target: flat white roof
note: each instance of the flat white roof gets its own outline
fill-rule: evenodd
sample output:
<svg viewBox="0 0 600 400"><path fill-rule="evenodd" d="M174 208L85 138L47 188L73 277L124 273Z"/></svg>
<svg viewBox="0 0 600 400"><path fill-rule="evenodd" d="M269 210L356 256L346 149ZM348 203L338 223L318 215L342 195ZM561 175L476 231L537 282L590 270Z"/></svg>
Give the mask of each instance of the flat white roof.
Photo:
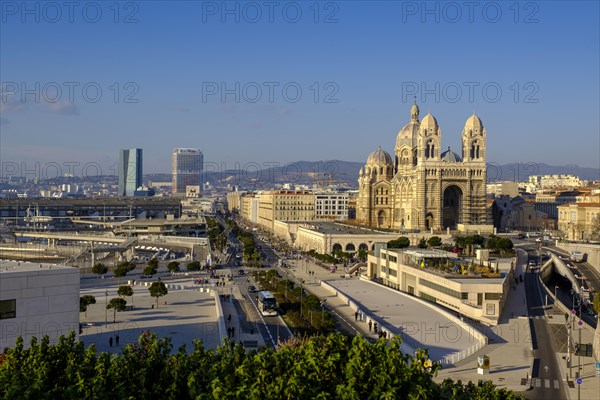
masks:
<svg viewBox="0 0 600 400"><path fill-rule="evenodd" d="M5 260L0 260L0 274L15 274L36 272L38 273L42 272L47 273L49 272L54 273L65 273L77 271L78 274L80 269L61 265L42 263L35 263L19 261Z"/></svg>
<svg viewBox="0 0 600 400"><path fill-rule="evenodd" d="M406 340L407 344L415 348L428 348L432 359L439 360L456 352L468 349L475 343L473 332L468 331L448 316L445 311L433 303L429 304L423 300L373 282L354 279L336 280L327 282L357 303L359 303L362 310L373 314L393 327L396 332L401 332L408 336Z"/></svg>

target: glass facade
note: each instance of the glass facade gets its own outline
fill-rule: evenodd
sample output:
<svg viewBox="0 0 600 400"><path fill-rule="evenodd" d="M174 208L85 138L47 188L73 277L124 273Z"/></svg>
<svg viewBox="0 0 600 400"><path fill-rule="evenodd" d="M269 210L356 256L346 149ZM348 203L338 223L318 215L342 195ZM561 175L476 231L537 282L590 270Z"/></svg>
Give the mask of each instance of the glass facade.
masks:
<svg viewBox="0 0 600 400"><path fill-rule="evenodd" d="M424 286L445 294L446 294L459 299L463 299L462 298L461 292L456 291L449 288L445 286L434 283L424 279L420 278L419 280L420 284Z"/></svg>
<svg viewBox="0 0 600 400"><path fill-rule="evenodd" d="M174 194L181 193L186 193L186 186L198 186L202 189L203 159L203 154L199 149L185 148L177 148L173 150L172 159L172 174L173 184L172 189Z"/></svg>
<svg viewBox="0 0 600 400"><path fill-rule="evenodd" d="M126 196L130 197L133 196L136 189L142 185L142 149L135 148L133 149L122 149L120 152L118 170L119 168L118 195L121 196Z"/></svg>

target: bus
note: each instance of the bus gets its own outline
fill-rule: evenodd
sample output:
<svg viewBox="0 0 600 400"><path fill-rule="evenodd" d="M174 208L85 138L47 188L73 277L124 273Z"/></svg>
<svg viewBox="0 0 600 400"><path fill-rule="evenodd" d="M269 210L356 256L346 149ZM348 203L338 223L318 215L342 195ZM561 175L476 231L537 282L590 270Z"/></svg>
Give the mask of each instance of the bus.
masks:
<svg viewBox="0 0 600 400"><path fill-rule="evenodd" d="M268 291L260 291L257 296L258 304L258 308L263 316L274 316L278 315L276 301L274 296Z"/></svg>

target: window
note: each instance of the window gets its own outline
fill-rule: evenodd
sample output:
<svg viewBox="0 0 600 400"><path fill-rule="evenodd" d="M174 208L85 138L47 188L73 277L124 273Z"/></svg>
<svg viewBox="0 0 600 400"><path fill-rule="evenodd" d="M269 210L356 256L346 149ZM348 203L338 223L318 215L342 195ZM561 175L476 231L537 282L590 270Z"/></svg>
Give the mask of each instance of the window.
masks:
<svg viewBox="0 0 600 400"><path fill-rule="evenodd" d="M438 300L434 297L420 291L419 296L420 297L431 302L436 303L437 301Z"/></svg>
<svg viewBox="0 0 600 400"><path fill-rule="evenodd" d="M424 279L420 278L419 280L420 284L424 286L432 289L441 293L443 293L459 299L461 298L462 294L445 286L434 283Z"/></svg>
<svg viewBox="0 0 600 400"><path fill-rule="evenodd" d="M461 295L461 299L464 300L468 300L468 292L462 292Z"/></svg>
<svg viewBox="0 0 600 400"><path fill-rule="evenodd" d="M16 301L17 300L14 299L10 300L0 300L0 320L2 319L6 319L15 318L16 316Z"/></svg>
<svg viewBox="0 0 600 400"><path fill-rule="evenodd" d="M502 293L485 293L485 300L497 300L501 299L502 295Z"/></svg>

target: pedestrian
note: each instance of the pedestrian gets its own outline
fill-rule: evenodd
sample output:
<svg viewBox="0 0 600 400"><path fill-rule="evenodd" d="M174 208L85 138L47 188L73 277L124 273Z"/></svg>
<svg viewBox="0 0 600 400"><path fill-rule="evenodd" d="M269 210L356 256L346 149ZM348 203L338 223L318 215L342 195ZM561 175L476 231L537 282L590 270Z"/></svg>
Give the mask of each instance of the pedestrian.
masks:
<svg viewBox="0 0 600 400"><path fill-rule="evenodd" d="M113 340L112 335L109 339L109 345L112 349L113 344Z"/></svg>
<svg viewBox="0 0 600 400"><path fill-rule="evenodd" d="M232 317L231 314L228 314L228 318L227 316L228 322L230 322Z"/></svg>
<svg viewBox="0 0 600 400"><path fill-rule="evenodd" d="M372 322L370 319L368 323L369 331L370 333L372 329Z"/></svg>
<svg viewBox="0 0 600 400"><path fill-rule="evenodd" d="M231 337L233 338L235 335L235 328L233 325L231 328Z"/></svg>
<svg viewBox="0 0 600 400"><path fill-rule="evenodd" d="M358 321L359 312L357 310L355 313L355 321Z"/></svg>
<svg viewBox="0 0 600 400"><path fill-rule="evenodd" d="M384 339L387 339L387 331L384 331Z"/></svg>
<svg viewBox="0 0 600 400"><path fill-rule="evenodd" d="M231 327L228 327L227 329L227 333L228 337L231 337Z"/></svg>
<svg viewBox="0 0 600 400"><path fill-rule="evenodd" d="M376 321L373 325L373 329L376 334L378 331L378 325Z"/></svg>
<svg viewBox="0 0 600 400"><path fill-rule="evenodd" d="M119 338L120 340L118 333L115 338L116 342L116 346L119 347Z"/></svg>

